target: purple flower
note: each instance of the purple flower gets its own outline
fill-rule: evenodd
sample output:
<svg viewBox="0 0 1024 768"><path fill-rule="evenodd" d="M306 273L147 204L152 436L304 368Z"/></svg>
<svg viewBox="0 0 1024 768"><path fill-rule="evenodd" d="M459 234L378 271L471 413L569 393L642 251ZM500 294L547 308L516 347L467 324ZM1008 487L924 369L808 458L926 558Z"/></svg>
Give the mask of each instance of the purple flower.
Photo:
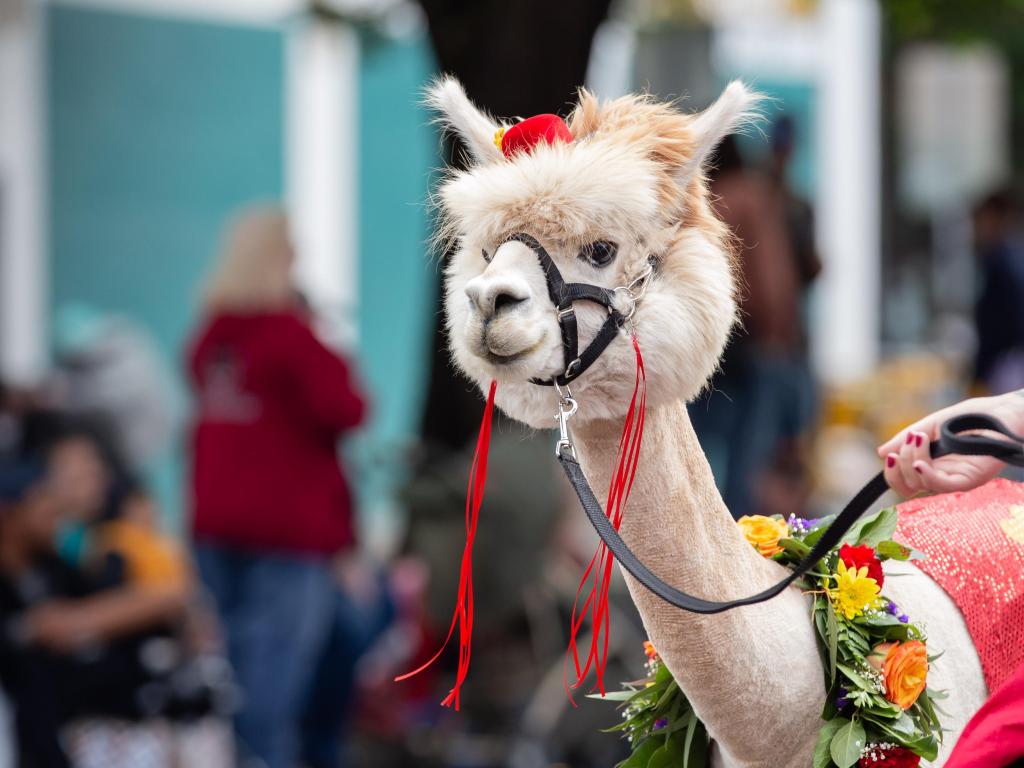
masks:
<svg viewBox="0 0 1024 768"><path fill-rule="evenodd" d="M794 533L798 533L805 534L814 528L820 521L819 519L809 519L801 518L791 514L786 521Z"/></svg>
<svg viewBox="0 0 1024 768"><path fill-rule="evenodd" d="M837 709L842 710L850 703L847 697L849 692L846 688L840 687L838 690L838 696L836 700L836 705Z"/></svg>
<svg viewBox="0 0 1024 768"><path fill-rule="evenodd" d="M665 728L668 724L667 718L660 718L655 722L653 726L653 730L659 730Z"/></svg>
<svg viewBox="0 0 1024 768"><path fill-rule="evenodd" d="M887 612L897 618L900 622L905 624L909 622L909 616L906 614L901 612L897 605L893 601L889 600L886 607Z"/></svg>

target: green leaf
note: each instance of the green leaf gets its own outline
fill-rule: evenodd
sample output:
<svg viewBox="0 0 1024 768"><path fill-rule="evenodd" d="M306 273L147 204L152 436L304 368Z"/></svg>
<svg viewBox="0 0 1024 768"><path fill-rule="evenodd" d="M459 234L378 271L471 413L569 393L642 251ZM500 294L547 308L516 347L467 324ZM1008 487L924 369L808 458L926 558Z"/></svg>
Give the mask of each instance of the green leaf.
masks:
<svg viewBox="0 0 1024 768"><path fill-rule="evenodd" d="M607 692L604 694L598 693L590 694L586 694L586 698L608 701L627 701L632 698L637 694L638 691L624 690L622 691L617 691Z"/></svg>
<svg viewBox="0 0 1024 768"><path fill-rule="evenodd" d="M694 714L692 724L687 728L683 749L684 759L682 768L706 768L708 760L709 744L708 734L703 723Z"/></svg>
<svg viewBox="0 0 1024 768"><path fill-rule="evenodd" d="M633 751L629 758L619 763L615 768L647 768L652 755L660 748L660 739L645 738Z"/></svg>
<svg viewBox="0 0 1024 768"><path fill-rule="evenodd" d="M833 515L822 518L816 527L810 531L807 535L803 537L803 541L807 546L812 548L818 541L824 533L830 526L836 517Z"/></svg>
<svg viewBox="0 0 1024 768"><path fill-rule="evenodd" d="M830 754L838 768L849 768L859 760L861 751L865 745L866 737L863 725L856 721L852 721L838 729L830 744Z"/></svg>
<svg viewBox="0 0 1024 768"><path fill-rule="evenodd" d="M647 764L647 768L679 768L683 759L683 751L682 747L676 739L672 738L652 754Z"/></svg>
<svg viewBox="0 0 1024 768"><path fill-rule="evenodd" d="M838 662L836 665L852 683L862 689L873 693L879 690L877 686L862 676L860 673L849 666Z"/></svg>
<svg viewBox="0 0 1024 768"><path fill-rule="evenodd" d="M790 555L798 561L802 560L809 553L811 548L801 541L793 538L781 538L779 542L786 554Z"/></svg>
<svg viewBox="0 0 1024 768"><path fill-rule="evenodd" d="M884 559L892 559L905 561L910 560L918 560L925 559L926 555L910 547L895 541L888 540L879 542L875 549L878 555Z"/></svg>
<svg viewBox="0 0 1024 768"><path fill-rule="evenodd" d="M830 602L826 610L826 639L828 647L829 668L829 680L835 679L838 647L838 627L837 618L833 607Z"/></svg>
<svg viewBox="0 0 1024 768"><path fill-rule="evenodd" d="M812 768L829 768L831 762L830 745L838 730L850 722L847 718L837 717L833 719L826 721L819 732L815 747Z"/></svg>
<svg viewBox="0 0 1024 768"><path fill-rule="evenodd" d="M843 536L840 543L843 544L857 544L862 532L866 526L873 524L883 510L877 512L866 515L857 520Z"/></svg>
<svg viewBox="0 0 1024 768"><path fill-rule="evenodd" d="M873 520L865 521L855 541L859 544L875 547L882 541L890 540L896 529L898 518L897 511L893 506L879 511Z"/></svg>

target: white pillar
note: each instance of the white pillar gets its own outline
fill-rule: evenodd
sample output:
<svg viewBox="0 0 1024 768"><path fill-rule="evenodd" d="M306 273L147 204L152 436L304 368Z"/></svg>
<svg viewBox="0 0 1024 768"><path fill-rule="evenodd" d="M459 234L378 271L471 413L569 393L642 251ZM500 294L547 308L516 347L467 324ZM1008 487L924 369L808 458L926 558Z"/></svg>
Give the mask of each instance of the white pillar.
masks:
<svg viewBox="0 0 1024 768"><path fill-rule="evenodd" d="M310 20L300 21L289 34L286 77L287 199L298 256L296 275L299 284L318 311L326 315L332 327L345 341L354 342L357 333L356 316L358 289L357 127L358 109L359 40L356 32L346 25Z"/></svg>
<svg viewBox="0 0 1024 768"><path fill-rule="evenodd" d="M19 0L5 5L0 13L0 376L16 383L33 383L44 371L47 355L47 303L46 212L45 111L46 87L42 6L35 0Z"/></svg>
<svg viewBox="0 0 1024 768"><path fill-rule="evenodd" d="M821 7L822 38L818 109L818 151L817 238L824 266L816 291L812 317L812 354L817 373L829 384L847 381L869 373L878 361L880 296L880 122L879 117L880 17L877 0L823 0Z"/></svg>

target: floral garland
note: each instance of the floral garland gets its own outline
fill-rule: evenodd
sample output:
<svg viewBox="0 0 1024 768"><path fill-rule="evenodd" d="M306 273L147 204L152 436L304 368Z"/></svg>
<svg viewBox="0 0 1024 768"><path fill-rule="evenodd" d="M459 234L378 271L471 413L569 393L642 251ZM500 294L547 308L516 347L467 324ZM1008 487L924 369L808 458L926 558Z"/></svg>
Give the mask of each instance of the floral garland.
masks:
<svg viewBox="0 0 1024 768"><path fill-rule="evenodd" d="M881 592L885 580L882 561L919 559L921 554L891 539L897 524L897 511L890 507L861 520L844 536L844 543L830 552L799 584L813 599L813 619L819 641L827 693L812 768L913 768L936 757L942 733L935 702L946 694L926 687L929 664L938 657L928 655L925 632ZM605 696L620 702L624 721L609 730L623 732L633 753L616 768L655 768L678 765L687 768L703 768L708 764L709 735L652 645L646 641L647 678L624 684L624 690ZM737 521L747 540L765 557L792 567L808 554L833 519L806 520L792 516L787 521L779 517L749 516Z"/></svg>

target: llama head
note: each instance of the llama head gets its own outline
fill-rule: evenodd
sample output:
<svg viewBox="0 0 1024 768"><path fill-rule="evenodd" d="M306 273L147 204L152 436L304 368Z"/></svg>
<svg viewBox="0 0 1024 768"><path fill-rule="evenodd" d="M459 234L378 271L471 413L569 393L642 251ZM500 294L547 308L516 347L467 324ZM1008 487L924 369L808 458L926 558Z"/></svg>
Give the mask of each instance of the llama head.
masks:
<svg viewBox="0 0 1024 768"><path fill-rule="evenodd" d="M560 328L538 257L527 245L507 237L525 232L543 244L567 282L588 283L610 288L628 285L655 264L654 272L632 318L648 373L648 402L653 405L696 396L714 371L737 314L728 232L711 210L703 165L718 142L750 116L757 97L738 82L731 83L716 102L704 112L688 115L645 96L628 96L603 103L583 89L567 123L573 141L543 142L506 158L496 139L506 126L474 107L457 81L445 77L430 87L427 101L469 150L469 168L451 172L439 186L440 237L454 249L445 277L445 312L451 350L458 367L482 389L498 380L497 403L510 416L536 427L551 427L556 398L551 388L530 383L531 378L547 379L565 370ZM635 360L625 330L572 385L582 420L619 418L624 414L634 382ZM593 339L608 313L598 304L580 300L575 304L581 350ZM629 311L625 291L616 293L617 309Z"/></svg>

